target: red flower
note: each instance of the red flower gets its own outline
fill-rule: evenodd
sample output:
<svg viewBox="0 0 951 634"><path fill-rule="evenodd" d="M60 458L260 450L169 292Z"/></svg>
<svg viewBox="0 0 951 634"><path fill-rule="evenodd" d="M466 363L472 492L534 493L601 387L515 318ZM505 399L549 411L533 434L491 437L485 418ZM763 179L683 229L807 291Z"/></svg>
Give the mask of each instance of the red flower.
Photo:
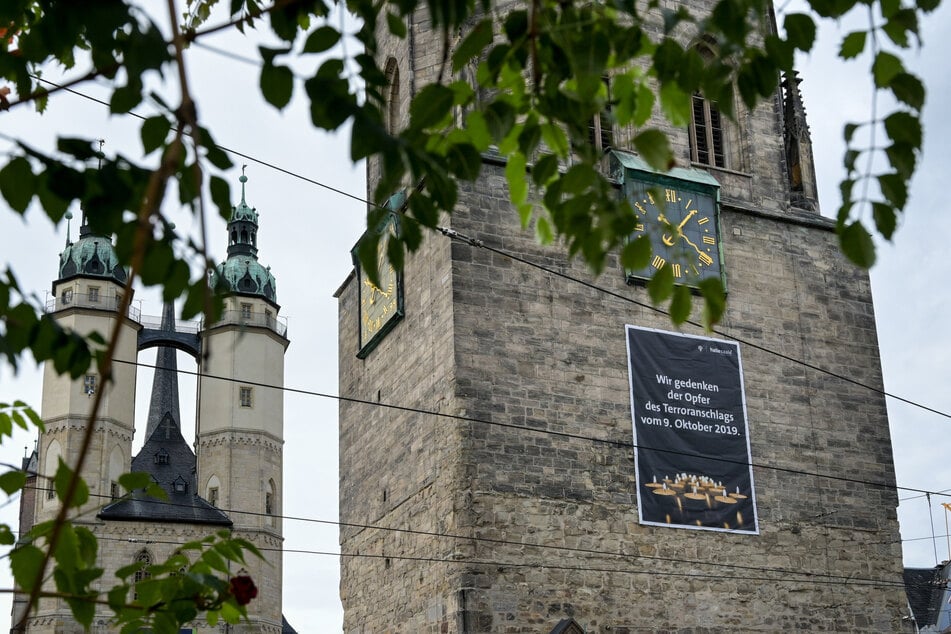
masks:
<svg viewBox="0 0 951 634"><path fill-rule="evenodd" d="M239 605L246 605L258 595L258 590L250 576L244 575L240 575L230 579L230 592L235 598Z"/></svg>

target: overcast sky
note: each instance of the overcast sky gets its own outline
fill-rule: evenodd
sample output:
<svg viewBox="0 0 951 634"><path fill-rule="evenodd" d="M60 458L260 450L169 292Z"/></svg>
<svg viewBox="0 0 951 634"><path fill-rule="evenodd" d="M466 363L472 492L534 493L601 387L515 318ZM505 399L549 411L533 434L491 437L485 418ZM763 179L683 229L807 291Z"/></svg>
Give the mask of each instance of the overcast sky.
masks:
<svg viewBox="0 0 951 634"><path fill-rule="evenodd" d="M232 157L237 166L230 174L235 197L241 164L248 164L247 201L260 212L259 258L276 276L281 315L288 318L287 387L328 395L337 394L337 307L332 295L351 269L349 250L362 231L366 212L360 202L259 163L267 163L360 197L364 196L364 170L349 163L346 130L335 137L312 129L304 100L299 96L280 114L261 100L255 66L194 46L186 58L200 117L221 145L253 158ZM951 413L951 330L947 326L951 300L948 278L951 225L942 156L951 144L951 134L942 116L947 107L951 81L944 67L951 54L951 22L947 8L926 23L924 53L915 59L928 84L925 161L915 182L907 216L893 244L883 246L871 276L887 392ZM285 547L284 612L299 632L339 631L343 619L338 594L338 559L330 554L337 551L337 403L326 396L289 392L285 395ZM815 148L823 214L832 215L837 207L843 121L869 118L869 80L865 65L832 63L839 38L834 26L823 30L818 51L800 63L804 95ZM80 96L62 93L50 100L49 111L41 117L25 107L0 114L0 151L10 152L10 137L20 138L42 149L51 149L57 135L106 139L105 152L140 159L139 121L128 116L110 117L107 107ZM888 399L898 485L934 491L951 489L951 463L946 456L951 419ZM66 226L53 227L38 208L29 210L23 223L0 202L0 266L11 265L23 286L44 300L57 271L58 257L66 238ZM906 566L931 566L948 556L942 498L932 497L934 541L928 499L901 491L900 519ZM17 375L0 366L0 402L21 398L39 408L42 374L28 359ZM267 35L250 31L248 38L226 33L207 40L207 44L254 58L254 44ZM25 448L33 448L34 434L19 433L0 448L1 462L18 464ZM184 432L188 439L193 433L194 378L182 378ZM209 249L220 262L226 255L224 221L212 219ZM151 288L137 292L136 301L144 315L160 315L158 296ZM146 416L151 372L140 371L137 391L139 422ZM191 215L167 205L164 209L184 232L193 227ZM94 81L76 88L87 95L107 100L109 90ZM0 594L0 630L8 629L10 594ZM0 521L16 524L17 498L0 510ZM194 362L180 355L179 368L194 371ZM2 569L0 588L12 587L7 569ZM139 361L152 364L155 352L148 352Z"/></svg>

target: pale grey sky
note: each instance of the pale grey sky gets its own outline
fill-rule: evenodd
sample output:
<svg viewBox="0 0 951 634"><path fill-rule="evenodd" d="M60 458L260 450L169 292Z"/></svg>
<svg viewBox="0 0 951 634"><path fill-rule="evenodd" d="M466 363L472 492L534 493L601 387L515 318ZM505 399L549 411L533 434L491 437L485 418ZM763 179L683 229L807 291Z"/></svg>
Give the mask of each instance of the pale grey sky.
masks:
<svg viewBox="0 0 951 634"><path fill-rule="evenodd" d="M951 135L941 112L948 102L951 78L941 69L951 53L951 22L947 8L925 23L925 50L918 63L931 91L926 112L926 156L914 185L909 211L893 245L884 247L872 276L887 391L950 413L951 335L942 318L951 313L947 249L951 226L942 166L943 151L951 145ZM259 257L276 275L281 314L288 318L290 345L286 357L286 387L329 394L337 394L337 313L332 294L351 269L349 250L363 229L364 207L356 201L237 156L230 176L235 197L241 163L248 163L247 199L260 213ZM285 544L284 613L300 632L340 630L342 619L338 593L337 557L293 551L337 552L337 403L332 399L287 392L285 403ZM305 101L297 95L285 113L277 113L259 97L258 69L194 46L186 57L200 116L219 144L358 196L364 196L363 167L350 165L346 131L333 137L312 129ZM868 76L865 63L843 67L831 61L839 38L826 28L818 51L799 65L816 154L823 213L831 216L838 205L843 120L868 118ZM126 116L110 117L107 108L75 95L61 94L50 100L49 111L42 117L24 108L0 114L0 149L10 150L9 137L20 138L43 149L51 148L57 135L106 138L105 151L140 159L139 121ZM945 458L951 419L888 401L898 481L903 486L934 490L951 489L951 462ZM12 265L23 286L45 299L65 240L65 226L53 228L38 209L31 209L22 223L0 202L0 266ZM930 566L949 555L945 540L932 541L926 498L903 501L900 516L906 566ZM41 374L28 360L17 376L0 366L0 402L20 398L39 407ZM250 57L261 34L249 30L249 36L220 35L207 43ZM17 465L25 447L32 447L34 435L20 433L0 448L0 461ZM226 240L223 221L211 222L209 250L220 260L225 256ZM154 290L137 293L143 314L160 315L161 306ZM150 373L141 372L137 392L140 416L146 416ZM181 230L193 227L189 214L165 206ZM944 510L933 499L935 532L944 535ZM9 619L10 595L0 595L0 631ZM16 500L0 510L0 520L15 523ZM77 90L105 99L104 87L90 82ZM184 378L181 392L187 401L194 392L194 380ZM8 571L1 568L0 588L12 587ZM182 358L180 368L194 370L194 364ZM187 425L192 409L186 404L182 413ZM151 364L151 354L139 360Z"/></svg>

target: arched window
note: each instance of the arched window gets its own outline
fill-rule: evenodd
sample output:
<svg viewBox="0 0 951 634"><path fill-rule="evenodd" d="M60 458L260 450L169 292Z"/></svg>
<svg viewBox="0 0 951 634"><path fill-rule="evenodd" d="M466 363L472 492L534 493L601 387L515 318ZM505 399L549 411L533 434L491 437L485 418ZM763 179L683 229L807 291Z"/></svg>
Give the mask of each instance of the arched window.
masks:
<svg viewBox="0 0 951 634"><path fill-rule="evenodd" d="M264 511L266 516L266 522L268 526L273 525L273 516L278 515L276 492L276 486L274 480L270 479L266 486L264 504Z"/></svg>
<svg viewBox="0 0 951 634"><path fill-rule="evenodd" d="M216 475L212 475L207 482L206 491L206 500L212 505L218 507L220 496L220 481Z"/></svg>
<svg viewBox="0 0 951 634"><path fill-rule="evenodd" d="M739 123L742 119L741 105L736 103L731 95L731 104L722 104L698 94L693 95L691 105L691 121L689 129L690 157L692 162L716 168L744 171L747 167L741 142ZM696 52L708 63L719 58L716 42L709 38L704 38L695 47ZM730 120L722 113L736 113Z"/></svg>
<svg viewBox="0 0 951 634"><path fill-rule="evenodd" d="M148 551L143 549L136 556L134 562L138 567L133 576L133 600L138 600L138 593L136 589L137 584L142 581L148 579L151 575L147 568L153 564L153 559L151 555Z"/></svg>
<svg viewBox="0 0 951 634"><path fill-rule="evenodd" d="M45 477L46 494L45 496L47 503L52 503L56 498L56 492L54 484L54 479L62 454L62 450L59 441L53 438L47 448L43 470Z"/></svg>
<svg viewBox="0 0 951 634"><path fill-rule="evenodd" d="M387 61L385 67L386 87L384 109L384 121L387 132L392 135L396 135L399 127L400 91L400 78L398 65L395 58L391 57Z"/></svg>

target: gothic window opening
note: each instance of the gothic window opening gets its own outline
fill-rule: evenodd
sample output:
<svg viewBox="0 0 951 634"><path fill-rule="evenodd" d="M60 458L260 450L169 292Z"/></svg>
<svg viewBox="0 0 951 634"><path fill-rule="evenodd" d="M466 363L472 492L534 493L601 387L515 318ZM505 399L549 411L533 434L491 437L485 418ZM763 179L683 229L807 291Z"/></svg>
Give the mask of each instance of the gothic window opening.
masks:
<svg viewBox="0 0 951 634"><path fill-rule="evenodd" d="M602 80L606 88L608 97L604 109L600 112L594 115L589 123L588 131L589 141L592 146L604 152L614 146L614 138L610 100L610 85L608 77L603 77Z"/></svg>
<svg viewBox="0 0 951 634"><path fill-rule="evenodd" d="M218 506L219 494L219 489L216 487L211 487L208 491L208 502L213 506Z"/></svg>
<svg viewBox="0 0 951 634"><path fill-rule="evenodd" d="M112 481L110 485L110 497L112 501L119 499L120 495L120 488L118 482Z"/></svg>
<svg viewBox="0 0 951 634"><path fill-rule="evenodd" d="M715 167L727 168L726 155L724 141L724 133L722 116L716 103L705 99L699 95L694 95L692 102L691 149L691 159L695 162Z"/></svg>
<svg viewBox="0 0 951 634"><path fill-rule="evenodd" d="M391 57L387 60L385 69L386 85L386 89L384 108L384 122L386 130L390 135L396 135L398 131L399 112L400 100L400 80L398 64L395 59Z"/></svg>
<svg viewBox="0 0 951 634"><path fill-rule="evenodd" d="M246 408L251 408L253 405L253 390L251 387L243 386L239 388L239 402L241 407Z"/></svg>
<svg viewBox="0 0 951 634"><path fill-rule="evenodd" d="M90 303L99 303L99 295L100 291L99 287L90 286L88 290L88 299Z"/></svg>
<svg viewBox="0 0 951 634"><path fill-rule="evenodd" d="M149 579L151 575L147 568L152 565L152 557L145 549L136 556L134 564L135 563L139 565L139 569L135 571L133 578L133 600L138 600L138 592L135 588L139 582Z"/></svg>
<svg viewBox="0 0 951 634"><path fill-rule="evenodd" d="M64 289L61 294L61 302L63 305L67 305L71 304L73 295L72 289Z"/></svg>
<svg viewBox="0 0 951 634"><path fill-rule="evenodd" d="M251 318L252 310L252 305L249 303L241 303L240 308L240 314L242 320L248 320Z"/></svg>
<svg viewBox="0 0 951 634"><path fill-rule="evenodd" d="M97 385L97 376L94 374L87 374L84 378L83 389L83 393L91 397L96 393Z"/></svg>
<svg viewBox="0 0 951 634"><path fill-rule="evenodd" d="M155 464L165 465L169 464L170 455L164 448L155 454L154 459Z"/></svg>

